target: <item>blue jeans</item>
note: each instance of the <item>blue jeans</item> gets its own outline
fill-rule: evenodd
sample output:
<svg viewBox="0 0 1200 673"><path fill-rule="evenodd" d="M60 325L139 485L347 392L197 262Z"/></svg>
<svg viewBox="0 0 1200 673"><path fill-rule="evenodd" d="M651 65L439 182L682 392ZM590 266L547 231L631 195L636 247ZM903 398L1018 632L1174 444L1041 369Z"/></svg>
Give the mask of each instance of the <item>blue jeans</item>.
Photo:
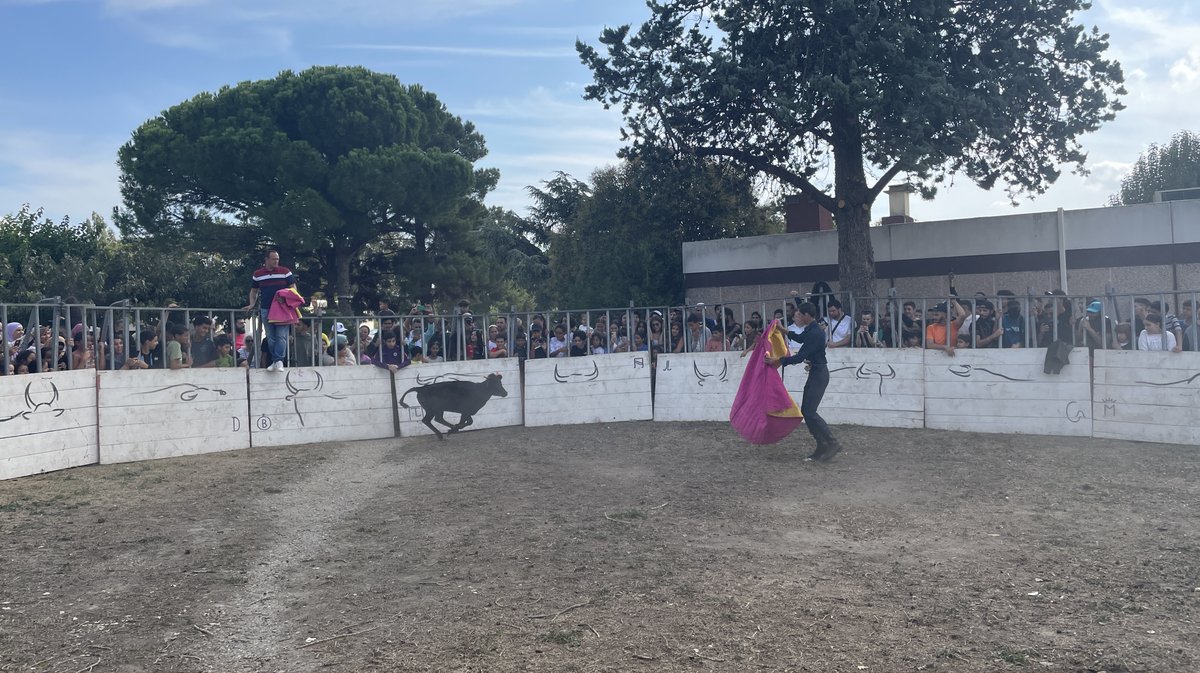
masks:
<svg viewBox="0 0 1200 673"><path fill-rule="evenodd" d="M268 365L278 361L283 363L287 358L290 330L290 325L272 324L268 322L269 308L260 309L262 322L265 330L269 349L271 356L271 361Z"/></svg>

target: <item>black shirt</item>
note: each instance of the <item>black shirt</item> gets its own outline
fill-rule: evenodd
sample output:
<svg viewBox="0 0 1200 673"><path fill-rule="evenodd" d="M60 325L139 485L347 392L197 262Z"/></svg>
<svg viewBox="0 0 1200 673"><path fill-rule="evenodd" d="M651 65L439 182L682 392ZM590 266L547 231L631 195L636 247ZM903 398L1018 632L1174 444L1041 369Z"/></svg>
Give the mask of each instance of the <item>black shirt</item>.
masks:
<svg viewBox="0 0 1200 673"><path fill-rule="evenodd" d="M827 366L826 349L826 337L824 331L814 322L808 325L798 334L787 332L788 338L800 344L800 348L795 354L781 359L780 363L784 366L807 361L812 365Z"/></svg>

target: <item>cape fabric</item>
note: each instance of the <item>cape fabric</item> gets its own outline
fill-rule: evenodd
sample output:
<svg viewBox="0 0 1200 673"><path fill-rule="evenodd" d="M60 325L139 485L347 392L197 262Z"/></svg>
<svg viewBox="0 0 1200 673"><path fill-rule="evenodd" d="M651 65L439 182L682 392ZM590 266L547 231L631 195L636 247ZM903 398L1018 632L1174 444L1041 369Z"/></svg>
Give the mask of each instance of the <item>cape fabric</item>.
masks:
<svg viewBox="0 0 1200 673"><path fill-rule="evenodd" d="M290 287L276 292L276 299L272 301L268 314L268 322L274 324L282 324L293 325L298 323L300 319L300 308L305 302L304 298L294 289Z"/></svg>
<svg viewBox="0 0 1200 673"><path fill-rule="evenodd" d="M756 345L747 364L730 412L730 421L735 430L748 441L754 444L769 444L777 442L784 438L803 422L803 417L796 403L788 392L777 370L766 364L764 357L768 353L775 358L788 356L788 346L776 319L770 325Z"/></svg>

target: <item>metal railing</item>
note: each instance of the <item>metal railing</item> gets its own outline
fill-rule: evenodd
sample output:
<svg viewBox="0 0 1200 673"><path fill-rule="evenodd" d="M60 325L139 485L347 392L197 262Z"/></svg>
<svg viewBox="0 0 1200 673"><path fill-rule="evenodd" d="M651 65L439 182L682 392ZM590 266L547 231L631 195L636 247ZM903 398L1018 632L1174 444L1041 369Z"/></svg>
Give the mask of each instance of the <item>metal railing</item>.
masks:
<svg viewBox="0 0 1200 673"><path fill-rule="evenodd" d="M749 349L774 317L787 327L798 302L814 302L833 347L956 348L1045 347L1056 341L1093 348L1163 349L1200 351L1195 309L1200 302L1200 291L1165 292L1148 295L1119 294L1109 289L1103 296L1034 293L1031 289L1020 295L1009 293L997 295L857 298L843 293L803 294L750 302L518 312L385 315L337 315L318 310L305 315L290 334L287 365L342 366L375 363L384 333L392 330L414 360L453 361L499 357L539 358L580 356L641 350L650 354ZM226 308L144 307L121 302L108 306L69 304L50 296L33 304L0 304L0 323L5 324L5 347L0 355L0 374L82 368L119 369L168 368L168 326L186 326L177 366L265 366L260 312ZM215 346L224 336L232 343L228 354Z"/></svg>

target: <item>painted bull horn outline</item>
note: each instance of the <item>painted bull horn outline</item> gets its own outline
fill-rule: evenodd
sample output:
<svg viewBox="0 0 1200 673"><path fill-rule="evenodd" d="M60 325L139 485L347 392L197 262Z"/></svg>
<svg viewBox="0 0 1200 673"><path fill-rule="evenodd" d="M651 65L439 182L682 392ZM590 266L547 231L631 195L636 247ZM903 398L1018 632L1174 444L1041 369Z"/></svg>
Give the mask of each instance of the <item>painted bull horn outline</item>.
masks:
<svg viewBox="0 0 1200 673"><path fill-rule="evenodd" d="M292 379L292 375L295 370L289 370L285 378L285 386L292 393L284 397L285 401L292 401L295 412L301 423L302 427L306 425L302 414L299 409L298 402L303 393L311 392L316 393L322 389L324 381L322 376L319 371L313 370L316 380L316 385L312 388L300 388L296 386ZM322 395L330 399L338 400L345 399L345 396L341 396L329 394Z"/></svg>
<svg viewBox="0 0 1200 673"><path fill-rule="evenodd" d="M557 383L567 383L573 378L583 378L587 381L594 381L599 377L598 364L592 359L593 369L590 373L577 373L569 374L565 376L561 375L558 369L558 363L555 363L554 376Z"/></svg>
<svg viewBox="0 0 1200 673"><path fill-rule="evenodd" d="M697 377L698 385L703 386L705 381L709 378L716 377L719 382L727 382L728 366L728 360L721 359L723 366L720 372L714 374L703 372L699 370L697 361L693 360L693 367L694 373Z"/></svg>

